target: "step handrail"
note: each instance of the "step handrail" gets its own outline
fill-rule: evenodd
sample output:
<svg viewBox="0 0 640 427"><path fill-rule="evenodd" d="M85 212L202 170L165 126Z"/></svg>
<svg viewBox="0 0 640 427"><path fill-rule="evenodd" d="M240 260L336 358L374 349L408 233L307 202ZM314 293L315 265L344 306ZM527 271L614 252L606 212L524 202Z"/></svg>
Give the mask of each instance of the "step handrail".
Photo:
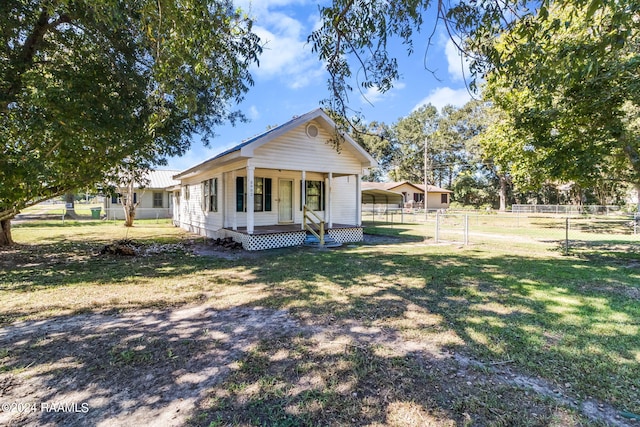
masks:
<svg viewBox="0 0 640 427"><path fill-rule="evenodd" d="M306 204L303 207L303 214L304 228L313 234L317 238L318 238L321 246L325 245L324 244L325 226L325 221L315 212L309 208L308 208ZM319 232L316 232L311 225L307 225L307 220L312 224L317 227ZM312 214L317 220L316 222L311 216Z"/></svg>

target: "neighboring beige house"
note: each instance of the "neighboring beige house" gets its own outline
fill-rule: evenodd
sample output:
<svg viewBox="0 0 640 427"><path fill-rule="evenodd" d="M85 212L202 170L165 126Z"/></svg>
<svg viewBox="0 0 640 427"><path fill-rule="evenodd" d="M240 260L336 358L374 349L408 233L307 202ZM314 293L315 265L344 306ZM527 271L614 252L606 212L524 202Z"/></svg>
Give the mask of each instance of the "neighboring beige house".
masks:
<svg viewBox="0 0 640 427"><path fill-rule="evenodd" d="M230 237L240 242L247 251L301 245L307 236L304 224L311 219L324 222L327 236L339 243L359 241L363 238L361 223L361 177L370 168L378 166L376 161L356 142L346 135L339 151L328 142L336 133L336 125L323 110L317 109L250 139L174 176L181 186L173 188L174 202L173 220L176 225L195 233L212 238ZM314 212L305 219L303 206Z"/></svg>
<svg viewBox="0 0 640 427"><path fill-rule="evenodd" d="M145 186L141 186L135 183L134 202L141 201L136 210L136 219L143 219L171 218L173 213L173 198L170 189L179 183L172 177L180 171L174 170L154 170L149 172L147 176L148 182ZM124 219L124 212L122 204L122 193L109 197L105 197L103 208L106 214L107 219Z"/></svg>
<svg viewBox="0 0 640 427"><path fill-rule="evenodd" d="M412 207L423 208L425 189L424 184L415 184L407 181L401 182L363 182L362 187L364 194L373 190L380 190L402 195L402 202L400 207ZM449 207L453 191L440 188L429 184L428 191L427 210L446 209Z"/></svg>

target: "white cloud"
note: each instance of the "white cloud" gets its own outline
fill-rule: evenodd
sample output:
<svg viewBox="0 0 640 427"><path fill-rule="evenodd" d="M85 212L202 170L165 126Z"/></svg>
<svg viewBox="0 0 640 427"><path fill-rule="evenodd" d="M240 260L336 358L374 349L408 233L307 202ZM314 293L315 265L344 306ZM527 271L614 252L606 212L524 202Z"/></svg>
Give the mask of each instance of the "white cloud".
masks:
<svg viewBox="0 0 640 427"><path fill-rule="evenodd" d="M361 94L362 101L366 103L375 104L384 98L392 97L395 91L403 89L406 85L402 82L396 82L393 88L386 92L385 93L381 92L377 86L369 88L365 92Z"/></svg>
<svg viewBox="0 0 640 427"><path fill-rule="evenodd" d="M241 9L252 17L259 19L269 14L269 10L274 8L281 7L304 4L308 2L304 0L235 0L234 5L241 8Z"/></svg>
<svg viewBox="0 0 640 427"><path fill-rule="evenodd" d="M257 77L268 79L279 78L292 88L298 88L306 86L323 74L323 66L312 53L310 47L306 45L306 41L302 41L294 35L285 33L276 33L263 27L256 27L255 31L264 44L263 52L259 59L260 65L252 70Z"/></svg>
<svg viewBox="0 0 640 427"><path fill-rule="evenodd" d="M455 81L461 81L470 76L469 67L469 63L466 57L463 57L461 53L450 38L448 37L445 48L445 55L447 60L449 77Z"/></svg>
<svg viewBox="0 0 640 427"><path fill-rule="evenodd" d="M249 109L249 113L248 115L251 120L256 120L260 118L260 113L255 105L252 105Z"/></svg>
<svg viewBox="0 0 640 427"><path fill-rule="evenodd" d="M423 106L429 104L433 105L440 111L444 106L449 105L460 107L467 103L471 98L471 96L466 88L457 89L453 89L449 87L440 87L430 92L429 95L419 102L413 109L414 111Z"/></svg>
<svg viewBox="0 0 640 427"><path fill-rule="evenodd" d="M259 59L259 67L252 67L252 72L256 77L266 79L279 79L289 87L295 89L301 88L316 82L322 75L324 71L323 65L311 51L311 46L307 44L306 39L309 29L301 22L288 15L279 12L269 11L268 6L279 6L291 3L284 0L276 1L272 0L266 4L260 3L259 9L256 13L256 24L253 31L260 37L264 49Z"/></svg>

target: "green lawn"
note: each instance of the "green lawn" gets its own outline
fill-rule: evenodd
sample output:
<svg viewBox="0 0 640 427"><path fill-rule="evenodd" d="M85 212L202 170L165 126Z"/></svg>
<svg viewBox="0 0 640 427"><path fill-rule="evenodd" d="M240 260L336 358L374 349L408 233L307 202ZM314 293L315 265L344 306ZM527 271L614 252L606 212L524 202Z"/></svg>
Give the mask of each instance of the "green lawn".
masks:
<svg viewBox="0 0 640 427"><path fill-rule="evenodd" d="M61 215L67 211L64 203L48 204L42 203L22 210L21 213L26 214L36 214L57 215ZM91 208L103 208L103 203L75 203L74 210L77 215L91 217Z"/></svg>
<svg viewBox="0 0 640 427"><path fill-rule="evenodd" d="M220 310L244 305L286 309L297 319L311 325L371 328L395 336L399 341L420 343L458 357L476 360L472 381L452 381L451 362L433 362L433 369L426 371L422 355L410 352L402 355L379 345L345 347L341 353L323 353L309 337L259 343L238 362L239 369L215 390L193 423L202 425L243 424L255 425L348 424L354 419L382 424L403 425L402 420L427 420L440 425L480 424L579 425L591 423L575 408L500 379L500 373L538 378L576 403L593 398L618 410L640 414L640 256L635 241L610 239L565 257L555 241L490 240L468 245L434 245L423 225L395 225L366 228L367 232L398 237L398 241L348 246L336 250L288 249L270 251L233 260L197 256L178 247L147 257L121 258L97 254L105 242L126 237L148 245L200 241L167 223L137 221L137 226L127 230L118 223L69 222L17 225L12 232L18 246L0 252L0 321L4 323L91 311L116 310L204 303ZM316 377L322 386L294 392L294 378ZM346 395L336 380L347 378L359 387ZM277 354L288 354L286 364Z"/></svg>

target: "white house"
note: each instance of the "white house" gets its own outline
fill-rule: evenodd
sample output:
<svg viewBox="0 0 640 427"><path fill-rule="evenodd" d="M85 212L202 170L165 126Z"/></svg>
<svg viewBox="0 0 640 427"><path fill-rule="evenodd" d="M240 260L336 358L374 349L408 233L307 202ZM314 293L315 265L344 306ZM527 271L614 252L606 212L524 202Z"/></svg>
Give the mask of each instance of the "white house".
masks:
<svg viewBox="0 0 640 427"><path fill-rule="evenodd" d="M138 184L134 184L134 203L140 199L140 203L136 210L136 219L142 219L171 218L173 211L173 198L170 189L180 183L172 178L178 171L174 170L152 170L145 177L147 181L144 185ZM122 192L105 198L103 207L108 219L124 219L124 212L122 204Z"/></svg>
<svg viewBox="0 0 640 427"><path fill-rule="evenodd" d="M229 237L240 242L247 251L298 245L303 243L307 234L305 225L313 221L318 224L313 228L317 234L322 228L327 236L340 243L362 240L361 215L361 177L368 168L377 166L375 160L361 147L346 134L338 151L328 142L336 133L335 123L323 110L317 109L267 131L174 176L181 184L174 191L174 223L187 230L210 238Z"/></svg>

